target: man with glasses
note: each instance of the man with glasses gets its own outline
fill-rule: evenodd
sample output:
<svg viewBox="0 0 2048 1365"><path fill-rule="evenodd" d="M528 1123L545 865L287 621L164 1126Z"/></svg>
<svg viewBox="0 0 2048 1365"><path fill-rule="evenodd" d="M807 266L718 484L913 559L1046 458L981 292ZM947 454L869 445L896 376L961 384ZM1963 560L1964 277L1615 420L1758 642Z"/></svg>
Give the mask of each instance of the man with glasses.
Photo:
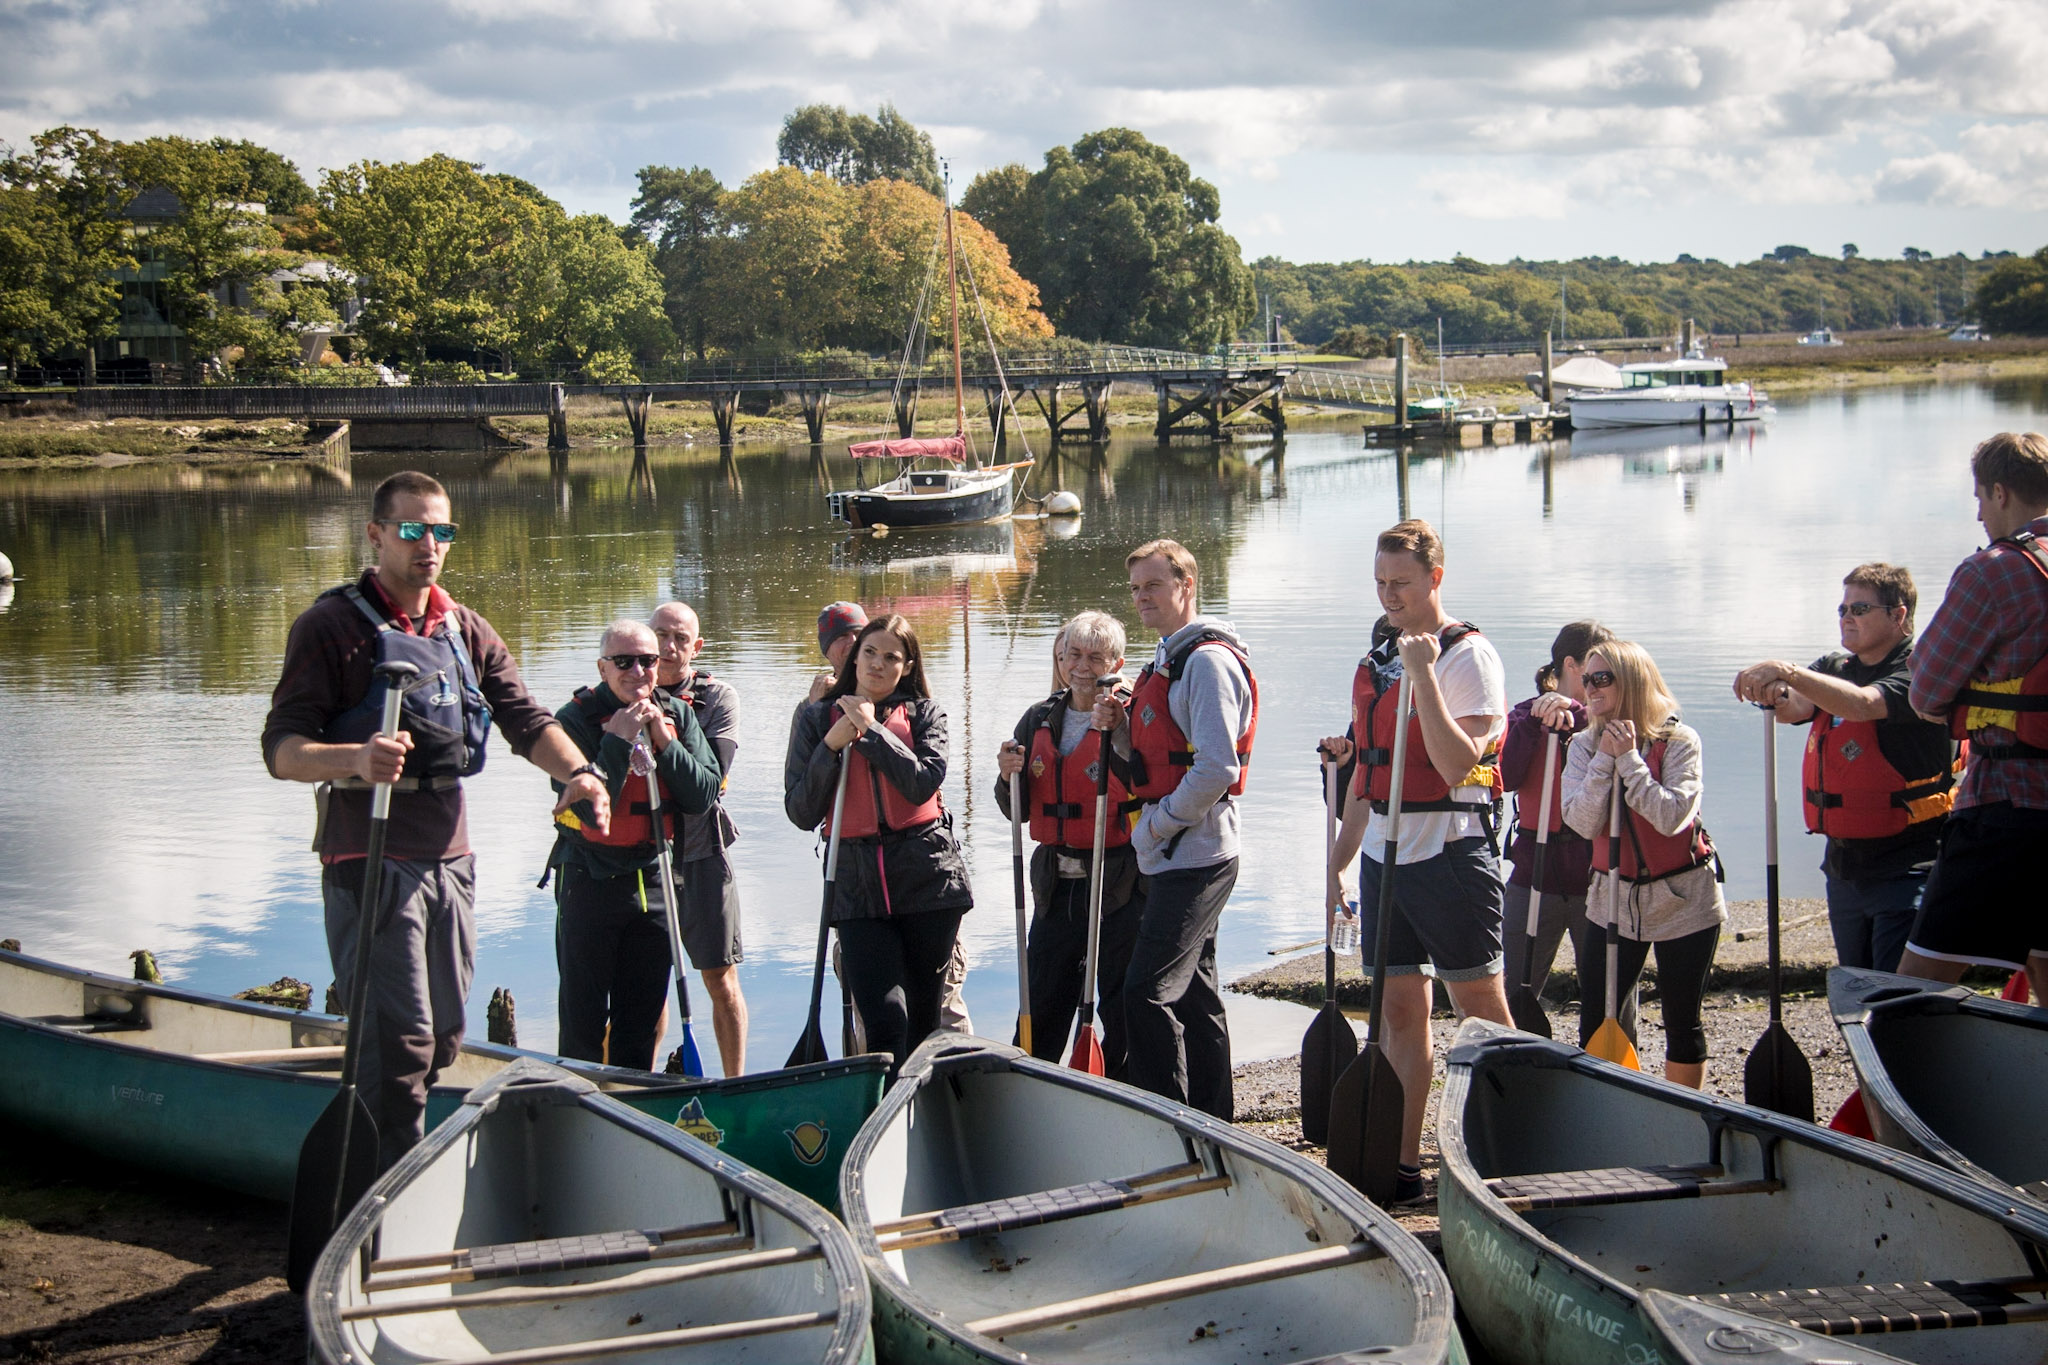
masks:
<svg viewBox="0 0 2048 1365"><path fill-rule="evenodd" d="M683 948L700 975L710 1001L713 1028L726 1076L743 1074L748 1016L736 969L743 957L740 904L730 858L725 851L736 839L736 830L720 799L701 815L689 815L680 822L676 870ZM739 725L736 688L694 666L704 642L697 613L684 602L669 602L657 608L648 621L661 651L657 682L661 692L688 704L719 764L721 797L736 754Z"/></svg>
<svg viewBox="0 0 2048 1365"><path fill-rule="evenodd" d="M661 652L652 629L636 621L620 620L608 627L597 655L598 686L580 688L555 717L580 751L595 765L612 803L608 826L594 829L577 807L556 815L561 832L551 864L558 871L556 944L559 973L557 1052L566 1057L645 1070L653 1069L672 964L667 918L668 897L659 880L661 844L674 839L681 816L704 814L718 798L721 776L719 761L687 702L656 689ZM650 787L660 782L660 816L656 819Z"/></svg>
<svg viewBox="0 0 2048 1365"><path fill-rule="evenodd" d="M339 993L350 996L373 784L394 784L373 946L359 1085L378 1128L381 1163L387 1167L420 1139L427 1091L460 1048L474 961L474 873L461 780L482 768L487 731L495 724L514 751L564 786L558 810L583 800L597 828L609 822L610 796L576 747L527 691L503 640L479 614L454 602L438 582L457 529L444 488L428 475L408 471L387 478L375 492L366 533L375 562L355 582L324 592L292 625L262 739L266 764L275 778L315 784L320 819L313 844L321 859L326 935ZM386 660L417 666L419 683L407 692L397 739L380 736L383 693L372 670Z"/></svg>
<svg viewBox="0 0 2048 1365"><path fill-rule="evenodd" d="M1847 574L1838 614L1842 651L1825 655L1806 668L1768 659L1738 673L1733 687L1738 698L1774 710L1779 724L1810 724L1801 774L1801 802L1808 830L1827 836L1823 860L1830 924L1840 964L1893 972L1905 947L1953 799L1955 746L1944 727L1917 717L1909 699L1916 588L1907 569L1884 563L1865 563Z"/></svg>

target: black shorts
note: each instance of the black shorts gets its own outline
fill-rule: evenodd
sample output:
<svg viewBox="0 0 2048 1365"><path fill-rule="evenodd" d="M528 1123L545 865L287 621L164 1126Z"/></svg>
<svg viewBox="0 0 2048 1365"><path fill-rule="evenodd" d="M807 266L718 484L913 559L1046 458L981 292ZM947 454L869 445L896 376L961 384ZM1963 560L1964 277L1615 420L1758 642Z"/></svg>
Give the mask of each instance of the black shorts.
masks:
<svg viewBox="0 0 2048 1365"><path fill-rule="evenodd" d="M679 925L684 950L692 966L700 972L734 966L743 960L740 904L729 858L722 849L717 854L673 864L682 888Z"/></svg>
<svg viewBox="0 0 2048 1365"><path fill-rule="evenodd" d="M2023 809L2002 802L1953 813L1946 822L1937 859L1927 879L1918 914L1908 941L1908 949L1930 959L2020 969L2031 955L2048 957L2048 917L2042 913L2043 844L2048 838L2048 812Z"/></svg>
<svg viewBox="0 0 2048 1365"><path fill-rule="evenodd" d="M1454 982L1483 979L1503 971L1502 926L1503 889L1498 860L1484 837L1448 841L1438 856L1396 866L1388 963L1388 976L1420 972ZM1381 864L1367 856L1362 858L1360 882L1361 952L1365 971L1370 974L1376 943Z"/></svg>

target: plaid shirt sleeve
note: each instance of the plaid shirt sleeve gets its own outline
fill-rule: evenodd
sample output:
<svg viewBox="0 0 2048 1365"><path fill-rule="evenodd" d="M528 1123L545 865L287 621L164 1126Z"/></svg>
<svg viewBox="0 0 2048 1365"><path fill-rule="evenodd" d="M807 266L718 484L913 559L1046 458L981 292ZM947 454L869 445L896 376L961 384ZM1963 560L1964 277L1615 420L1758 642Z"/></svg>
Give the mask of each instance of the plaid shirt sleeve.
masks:
<svg viewBox="0 0 2048 1365"><path fill-rule="evenodd" d="M1915 711L1938 715L1948 711L1996 646L1997 613L1990 605L1994 600L1978 558L1973 557L1959 565L1953 573L1943 599L1913 650L1910 700Z"/></svg>

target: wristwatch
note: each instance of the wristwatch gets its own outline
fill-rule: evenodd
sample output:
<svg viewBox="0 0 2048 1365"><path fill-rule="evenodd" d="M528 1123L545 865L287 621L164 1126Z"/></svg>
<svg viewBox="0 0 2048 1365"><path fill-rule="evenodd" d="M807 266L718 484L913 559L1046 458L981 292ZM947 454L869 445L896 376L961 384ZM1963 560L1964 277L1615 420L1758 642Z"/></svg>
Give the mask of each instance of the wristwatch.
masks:
<svg viewBox="0 0 2048 1365"><path fill-rule="evenodd" d="M594 762L587 762L571 772L568 779L573 781L577 777L587 774L594 775L602 784L608 780L608 775Z"/></svg>

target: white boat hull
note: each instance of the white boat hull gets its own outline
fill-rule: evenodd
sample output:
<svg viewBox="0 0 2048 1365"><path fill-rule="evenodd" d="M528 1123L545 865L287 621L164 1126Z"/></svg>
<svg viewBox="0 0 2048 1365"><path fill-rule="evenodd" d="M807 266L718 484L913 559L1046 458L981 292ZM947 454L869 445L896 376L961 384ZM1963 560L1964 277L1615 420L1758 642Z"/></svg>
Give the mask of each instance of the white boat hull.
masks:
<svg viewBox="0 0 2048 1365"><path fill-rule="evenodd" d="M1666 388L1637 393L1625 392L1574 395L1570 403L1570 417L1573 429L1604 429L1664 426L1731 424L1764 419L1775 411L1764 396L1743 385L1692 389Z"/></svg>

